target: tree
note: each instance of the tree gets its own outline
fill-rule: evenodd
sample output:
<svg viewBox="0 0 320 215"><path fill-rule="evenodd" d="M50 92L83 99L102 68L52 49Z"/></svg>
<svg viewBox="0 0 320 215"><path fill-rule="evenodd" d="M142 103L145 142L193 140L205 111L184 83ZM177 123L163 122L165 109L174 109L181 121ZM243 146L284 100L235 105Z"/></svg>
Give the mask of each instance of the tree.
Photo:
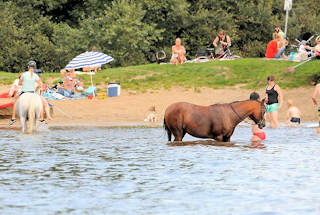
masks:
<svg viewBox="0 0 320 215"><path fill-rule="evenodd" d="M152 44L156 41L161 38L160 34L161 30L155 29L155 24L148 24L142 22L145 12L139 3L135 3L134 1L119 0L113 2L111 6L107 6L103 14L96 18L89 18L82 23L82 29L88 37L89 43L91 46L95 45L102 51L114 57L114 64L119 65L142 64L147 62L146 54L152 50Z"/></svg>

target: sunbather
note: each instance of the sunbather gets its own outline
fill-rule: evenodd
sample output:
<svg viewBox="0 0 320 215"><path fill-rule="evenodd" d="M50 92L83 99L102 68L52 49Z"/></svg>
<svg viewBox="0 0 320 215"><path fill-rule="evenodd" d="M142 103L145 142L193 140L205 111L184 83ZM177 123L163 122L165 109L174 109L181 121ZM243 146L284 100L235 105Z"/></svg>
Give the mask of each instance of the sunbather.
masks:
<svg viewBox="0 0 320 215"><path fill-rule="evenodd" d="M177 38L174 46L172 46L172 57L170 61L173 64L184 63L186 60L185 56L186 52L185 47L181 45L181 39L179 38Z"/></svg>

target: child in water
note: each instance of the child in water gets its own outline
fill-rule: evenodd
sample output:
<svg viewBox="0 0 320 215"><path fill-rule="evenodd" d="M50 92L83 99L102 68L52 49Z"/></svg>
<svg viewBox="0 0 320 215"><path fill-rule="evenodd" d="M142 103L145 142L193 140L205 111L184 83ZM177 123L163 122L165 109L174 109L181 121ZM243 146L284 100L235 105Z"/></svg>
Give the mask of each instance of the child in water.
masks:
<svg viewBox="0 0 320 215"><path fill-rule="evenodd" d="M288 103L287 118L286 125L289 126L295 126L295 127L300 125L301 118L302 114L300 110L295 106L293 104L292 100L289 99L287 102Z"/></svg>
<svg viewBox="0 0 320 215"><path fill-rule="evenodd" d="M253 122L252 125L252 130L253 136L251 138L251 142L259 142L266 139L266 135L264 131L258 127L258 125ZM252 92L250 95L250 100L258 100L260 97L258 93L256 92Z"/></svg>

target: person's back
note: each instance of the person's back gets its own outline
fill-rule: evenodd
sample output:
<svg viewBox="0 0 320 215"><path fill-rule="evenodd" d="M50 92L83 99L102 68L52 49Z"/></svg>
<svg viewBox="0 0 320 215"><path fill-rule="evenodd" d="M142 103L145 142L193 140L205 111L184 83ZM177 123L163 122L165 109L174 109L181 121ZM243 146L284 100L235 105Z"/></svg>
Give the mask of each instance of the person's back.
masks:
<svg viewBox="0 0 320 215"><path fill-rule="evenodd" d="M278 48L277 41L273 40L272 40L268 43L266 51L266 58L274 58L277 52L278 52Z"/></svg>
<svg viewBox="0 0 320 215"><path fill-rule="evenodd" d="M278 43L280 36L276 33L274 33L273 36L273 40L270 41L267 46L266 53L266 58L275 58L276 55L279 49L278 48Z"/></svg>
<svg viewBox="0 0 320 215"><path fill-rule="evenodd" d="M292 100L288 100L287 103L288 103L287 118L287 123L285 124L290 125L296 125L301 123L301 118L302 114L300 110L295 106L293 104Z"/></svg>
<svg viewBox="0 0 320 215"><path fill-rule="evenodd" d="M21 91L24 92L34 92L36 87L36 81L40 80L39 79L39 76L37 74L27 71L26 73L25 71L21 77L22 82L22 86Z"/></svg>

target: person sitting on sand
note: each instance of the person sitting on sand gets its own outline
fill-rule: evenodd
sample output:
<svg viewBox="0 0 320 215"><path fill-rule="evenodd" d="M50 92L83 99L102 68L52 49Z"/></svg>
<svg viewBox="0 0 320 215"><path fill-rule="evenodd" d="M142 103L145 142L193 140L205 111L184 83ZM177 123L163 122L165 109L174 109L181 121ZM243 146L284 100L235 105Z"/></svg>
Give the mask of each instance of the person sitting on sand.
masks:
<svg viewBox="0 0 320 215"><path fill-rule="evenodd" d="M175 44L176 45L172 46L172 57L170 61L173 64L177 65L178 63L182 63L181 64L185 62L186 60L185 56L186 52L185 47L181 45L181 39L179 38L177 38L175 42Z"/></svg>
<svg viewBox="0 0 320 215"><path fill-rule="evenodd" d="M264 131L261 129L260 129L258 125L253 122L252 121L252 126L251 128L253 136L251 138L251 142L258 142L266 139L266 135ZM250 100L259 100L260 97L258 93L256 92L252 92L250 95Z"/></svg>
<svg viewBox="0 0 320 215"><path fill-rule="evenodd" d="M72 76L73 76L73 73L69 71L66 71L63 79L64 92L64 96L66 96L70 97L74 94L75 90L74 85L75 80L74 79Z"/></svg>
<svg viewBox="0 0 320 215"><path fill-rule="evenodd" d="M289 99L287 102L288 106L287 114L287 118L286 125L289 126L296 126L300 125L302 113L301 112L295 105L294 107L292 100Z"/></svg>

